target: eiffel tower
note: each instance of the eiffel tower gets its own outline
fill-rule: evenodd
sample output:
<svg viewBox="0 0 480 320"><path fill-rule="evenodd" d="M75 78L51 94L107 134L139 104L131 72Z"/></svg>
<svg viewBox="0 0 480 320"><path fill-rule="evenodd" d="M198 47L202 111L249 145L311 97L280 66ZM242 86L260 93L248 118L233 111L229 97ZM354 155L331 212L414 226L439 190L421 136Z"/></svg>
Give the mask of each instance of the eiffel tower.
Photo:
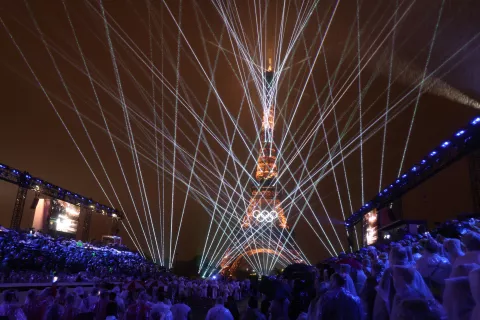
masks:
<svg viewBox="0 0 480 320"><path fill-rule="evenodd" d="M270 259L257 259L257 266L261 265L261 270L256 270L259 274L268 273L277 257L280 263L287 264L302 261L298 253L286 240L290 232L283 208L278 183L277 152L274 141L275 107L275 75L269 58L269 66L264 73L264 97L265 101L263 109L262 125L260 135L260 150L257 162L255 176L256 182L251 188L251 196L246 213L241 222L242 233L240 246L242 250L229 250L221 264L222 268L228 268L232 275L244 256L261 255L271 255ZM289 241L293 240L291 236Z"/></svg>

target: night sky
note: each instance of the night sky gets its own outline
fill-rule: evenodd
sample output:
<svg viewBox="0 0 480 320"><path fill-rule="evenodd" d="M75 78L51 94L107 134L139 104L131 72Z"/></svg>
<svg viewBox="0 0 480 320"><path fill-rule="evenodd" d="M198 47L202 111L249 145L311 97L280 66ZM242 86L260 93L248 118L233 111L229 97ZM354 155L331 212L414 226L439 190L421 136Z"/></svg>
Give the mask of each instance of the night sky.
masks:
<svg viewBox="0 0 480 320"><path fill-rule="evenodd" d="M205 116L205 126L197 155L199 161L191 185L209 197L227 199L232 192L226 187L220 188L221 175L226 167L225 182L243 187L246 201L249 183L247 172L253 178L258 146L256 131L260 123L259 97L252 82L248 83L251 108L244 99L245 90L239 82L239 64L246 73L246 62L236 61L232 52L239 52L211 1L196 0L170 1L103 0L118 72L114 68L99 1L4 1L0 2L0 90L2 98L0 118L0 162L24 170L58 185L120 209L119 199L144 250L148 248L139 221L153 226L159 241L161 232L159 208L165 208L165 247L170 239L170 216L173 211L172 234L174 243L182 220L176 259L187 260L202 252L214 204L200 197L206 208L199 205L193 190L185 197L200 130L199 120ZM415 114L403 171L479 113L480 87L479 73L480 33L478 1L382 1L360 0L360 38L362 105L363 128L381 118L363 138L363 175L364 197L368 202L379 190L384 115L389 91L390 106L404 97L392 113L387 128L382 184L386 185L396 179L412 118ZM330 169L328 151L338 140L337 130L346 132L341 140L344 144L360 135L358 78L357 7L355 1L341 1L330 24L336 1L319 1L296 43L280 80L277 104L276 142L286 139L279 162L283 195L289 194L297 184L290 176L303 180L320 165ZM301 210L303 214L295 228L296 240L311 262L327 257L328 253L308 224L307 219L323 239L319 222L338 252L342 250L329 221L334 224L344 246L345 240L341 207L347 216L351 213L348 193L354 211L362 205L362 177L360 149L356 148L341 162L318 183L305 208L306 199L298 199L289 219L291 226ZM438 221L462 211L472 211L466 160L461 161L404 198L406 215ZM289 41L278 44L282 1L270 1L268 11L262 3L262 45L284 53ZM242 22L246 45L255 63L260 64L255 47L260 37L255 27L254 0L222 1L236 7L238 14L233 23ZM8 226L16 192L15 186L0 181L0 224ZM301 1L287 1L289 10L284 29L285 39L291 39ZM91 236L98 238L110 230L107 219L95 216ZM138 183L130 140L133 136L144 183ZM415 88L424 73L433 73L420 96ZM162 164L162 141L166 166L162 196L162 169L157 167L157 155ZM27 201L22 227L29 227L31 199ZM177 144L175 172L171 172L174 136ZM228 156L229 145L246 172ZM329 80L335 100L334 108L326 112L330 103ZM288 161L302 143L308 144L292 162ZM324 123L314 136L307 135L323 118ZM127 244L134 248L123 227L120 233ZM182 24L182 37L170 13ZM148 201L143 203L140 194L145 191ZM183 100L176 103L175 88ZM235 133L234 124L237 118L240 133ZM172 177L176 178L172 203ZM152 82L152 65L158 71ZM117 75L121 81L122 93L118 90ZM241 204L234 210L240 212L246 208ZM395 31L391 32L394 21L399 21ZM126 120L131 123L131 133L127 129ZM316 56L310 79L306 81ZM204 71L212 78L207 82ZM144 213L152 211L152 219ZM123 109L128 108L128 120ZM165 125L161 126L162 113Z"/></svg>

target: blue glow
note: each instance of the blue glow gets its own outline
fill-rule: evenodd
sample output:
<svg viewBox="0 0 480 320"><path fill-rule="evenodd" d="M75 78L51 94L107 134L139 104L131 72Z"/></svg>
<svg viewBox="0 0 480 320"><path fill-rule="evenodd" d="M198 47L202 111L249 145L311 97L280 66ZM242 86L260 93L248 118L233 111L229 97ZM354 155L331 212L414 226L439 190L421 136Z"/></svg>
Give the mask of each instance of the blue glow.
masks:
<svg viewBox="0 0 480 320"><path fill-rule="evenodd" d="M417 167L413 167L411 170L411 171L416 172L417 171Z"/></svg>
<svg viewBox="0 0 480 320"><path fill-rule="evenodd" d="M377 195L379 196L382 196L383 194L381 192Z"/></svg>
<svg viewBox="0 0 480 320"><path fill-rule="evenodd" d="M426 162L426 160L422 160L421 163L421 164L425 164Z"/></svg>
<svg viewBox="0 0 480 320"><path fill-rule="evenodd" d="M402 178L406 178L407 176L407 174L403 174L402 177Z"/></svg>
<svg viewBox="0 0 480 320"><path fill-rule="evenodd" d="M385 194L387 191L388 193L388 189L384 189Z"/></svg>
<svg viewBox="0 0 480 320"><path fill-rule="evenodd" d="M397 178L396 183L399 183L401 181L398 179Z"/></svg>
<svg viewBox="0 0 480 320"><path fill-rule="evenodd" d="M436 151L432 151L430 154L431 157L432 155L432 157L436 155L438 153Z"/></svg>
<svg viewBox="0 0 480 320"><path fill-rule="evenodd" d="M450 145L450 141L446 141L444 142L443 142L441 146L444 148L448 147Z"/></svg>
<svg viewBox="0 0 480 320"><path fill-rule="evenodd" d="M6 168L6 166L4 165L0 165L0 168Z"/></svg>
<svg viewBox="0 0 480 320"><path fill-rule="evenodd" d="M458 137L464 134L465 132L465 130L461 130L455 134L457 137Z"/></svg>
<svg viewBox="0 0 480 320"><path fill-rule="evenodd" d="M480 117L478 117L474 119L471 123L474 125L478 124L479 122L480 124Z"/></svg>

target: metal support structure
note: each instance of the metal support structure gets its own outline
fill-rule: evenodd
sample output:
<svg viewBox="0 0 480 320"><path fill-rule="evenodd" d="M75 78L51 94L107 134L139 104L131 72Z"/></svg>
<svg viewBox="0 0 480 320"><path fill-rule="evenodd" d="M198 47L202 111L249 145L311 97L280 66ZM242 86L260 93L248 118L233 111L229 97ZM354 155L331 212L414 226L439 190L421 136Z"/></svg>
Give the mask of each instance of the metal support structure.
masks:
<svg viewBox="0 0 480 320"><path fill-rule="evenodd" d="M460 130L439 146L434 149L419 162L399 177L391 184L387 186L370 201L364 205L345 220L346 227L362 222L363 216L375 208L380 209L385 207L401 197L408 192L450 165L463 157L480 150L480 117L477 117L466 127ZM478 186L480 183L475 182Z"/></svg>
<svg viewBox="0 0 480 320"><path fill-rule="evenodd" d="M120 223L119 225L120 220L118 218L114 217L112 219L111 235L113 236L117 236L119 231Z"/></svg>
<svg viewBox="0 0 480 320"><path fill-rule="evenodd" d="M27 191L30 190L35 191L35 197L31 208L34 209L40 196L61 200L86 209L87 211L96 212L117 219L123 219L123 213L113 208L94 201L89 198L62 188L54 184L37 177L33 177L27 172L16 169L0 163L0 180L2 180L19 186L11 223L11 228L18 229L22 218L24 205Z"/></svg>
<svg viewBox="0 0 480 320"><path fill-rule="evenodd" d="M349 226L347 229L347 235L348 233L347 240L348 244L349 252L353 253L355 246L355 235L354 226ZM360 249L359 247L358 249Z"/></svg>
<svg viewBox="0 0 480 320"><path fill-rule="evenodd" d="M21 222L26 198L28 189L20 185L18 189L14 207L10 226L12 230L13 229L18 230L20 227Z"/></svg>
<svg viewBox="0 0 480 320"><path fill-rule="evenodd" d="M87 207L87 208L84 209L85 215L85 216L82 229L82 238L81 236L82 241L87 242L89 241L89 238L90 226L93 213L93 209Z"/></svg>
<svg viewBox="0 0 480 320"><path fill-rule="evenodd" d="M471 185L471 190L473 205L473 209L475 214L480 214L480 150L477 150L470 155L469 160L469 173Z"/></svg>

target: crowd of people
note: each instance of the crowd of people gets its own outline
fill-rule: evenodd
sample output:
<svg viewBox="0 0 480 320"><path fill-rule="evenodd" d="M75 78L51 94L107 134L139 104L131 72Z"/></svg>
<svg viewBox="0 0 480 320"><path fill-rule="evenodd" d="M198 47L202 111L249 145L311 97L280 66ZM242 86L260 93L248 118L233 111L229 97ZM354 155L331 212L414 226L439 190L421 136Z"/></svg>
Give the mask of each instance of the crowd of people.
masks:
<svg viewBox="0 0 480 320"><path fill-rule="evenodd" d="M80 286L72 290L54 284L40 292L33 290L28 291L25 301L20 301L16 291L5 290L0 308L0 318L28 320L61 319L132 320L161 319L190 319L192 314L191 299L201 299L210 308L204 317L209 320L232 319L252 320L339 319L393 320L480 319L480 220L471 219L463 222L449 221L430 233L407 234L401 240L365 247L354 253L342 253L325 261L316 268L310 268L306 277L297 272L294 277L287 274L268 278L253 289L248 280L238 281L231 279L188 279L168 274L160 274L154 265L137 254L108 247L97 247L69 240L2 229L0 236L0 253L2 260L2 278L4 282L35 282L31 275L52 275L52 270L78 280L83 274L87 277L97 276L97 280L109 280L109 285L96 285L87 289ZM237 302L248 298L247 310L239 310Z"/></svg>
<svg viewBox="0 0 480 320"><path fill-rule="evenodd" d="M1 275L0 282L5 283L14 283L25 282L30 283L51 281L53 276L57 276L59 282L90 281L101 279L107 279L114 281L127 277L152 276L158 271L157 266L145 259L139 254L127 250L121 247L94 245L71 239L61 238L55 238L49 235L36 232L21 232L0 227L0 243Z"/></svg>
<svg viewBox="0 0 480 320"><path fill-rule="evenodd" d="M379 320L388 319L418 319L427 320L434 319L469 320L480 319L480 220L471 219L464 222L450 221L433 231L415 235L407 235L400 241L363 248L357 252L348 254L343 253L324 262L316 295L309 304L308 319L369 319Z"/></svg>
<svg viewBox="0 0 480 320"><path fill-rule="evenodd" d="M3 301L0 307L0 316L21 320L45 320L60 319L64 320L85 319L104 319L111 320L118 319L133 320L146 319L185 320L191 318L191 309L186 301L194 298L203 299L203 301L210 301L212 306L207 314L206 319L238 319L240 315L237 305L237 301L249 294L249 281L189 280L171 276L145 282L140 282L136 280L129 281L123 285L117 285L110 289L97 285L88 292L82 287L77 287L69 292L66 287L58 287L54 285L39 292L33 289L28 291L26 300L22 303L14 290L6 290L3 294Z"/></svg>

